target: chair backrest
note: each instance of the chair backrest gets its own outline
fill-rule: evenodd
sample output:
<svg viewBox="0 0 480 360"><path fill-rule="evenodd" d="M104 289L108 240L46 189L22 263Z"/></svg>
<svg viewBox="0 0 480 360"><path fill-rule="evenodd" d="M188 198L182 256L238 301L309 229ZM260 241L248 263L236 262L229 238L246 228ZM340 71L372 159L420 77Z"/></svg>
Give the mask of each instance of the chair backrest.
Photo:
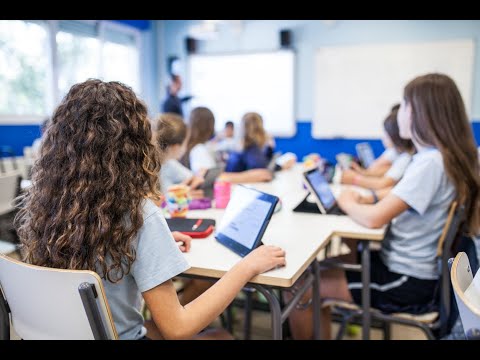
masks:
<svg viewBox="0 0 480 360"><path fill-rule="evenodd" d="M449 333L458 315L452 308L453 303L451 286L449 273L448 260L453 256L454 248L454 244L458 238L460 230L464 221L465 213L464 206L460 205L454 200L451 205L445 226L438 243L437 252L440 274L438 299L440 322L440 327L437 332L437 337L442 337Z"/></svg>
<svg viewBox="0 0 480 360"><path fill-rule="evenodd" d="M475 297L469 297L466 292L473 280L474 275L467 254L463 252L459 252L456 256L452 264L451 271L451 281L453 288L461 321L467 338L472 329L480 330L480 291L473 288L468 289L475 293ZM479 298L475 299L476 295Z"/></svg>
<svg viewBox="0 0 480 360"><path fill-rule="evenodd" d="M14 200L18 192L19 181L20 177L20 173L17 171L13 171L8 173L0 174L0 215L5 214L14 210L13 200Z"/></svg>
<svg viewBox="0 0 480 360"><path fill-rule="evenodd" d="M0 254L0 289L6 301L5 307L10 313L12 325L18 335L23 339L114 339L118 338L107 301L101 278L93 271L55 269L31 265L21 262ZM0 293L0 302L3 300Z"/></svg>

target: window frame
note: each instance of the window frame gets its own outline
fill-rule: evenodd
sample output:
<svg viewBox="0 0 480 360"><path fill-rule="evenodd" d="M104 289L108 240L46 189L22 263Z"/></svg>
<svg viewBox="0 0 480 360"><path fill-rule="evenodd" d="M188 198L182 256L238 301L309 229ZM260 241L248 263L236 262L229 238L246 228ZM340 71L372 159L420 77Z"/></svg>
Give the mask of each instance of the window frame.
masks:
<svg viewBox="0 0 480 360"><path fill-rule="evenodd" d="M0 113L0 125L12 125L41 124L44 119L52 114L58 104L61 100L58 80L59 76L58 55L56 37L59 28L60 20L45 20L49 45L48 55L47 82L46 87L48 90L46 96L46 105L47 113L41 115ZM81 22L98 26L98 32L96 37L100 43L100 50L98 54L100 61L99 71L100 77L104 76L103 58L102 54L105 41L106 29L132 36L134 40L134 45L137 50L138 58L138 67L137 76L140 95L144 92L144 87L141 70L141 56L143 48L141 38L141 31L125 24L117 23L107 20L74 20ZM18 20L27 22L29 20Z"/></svg>

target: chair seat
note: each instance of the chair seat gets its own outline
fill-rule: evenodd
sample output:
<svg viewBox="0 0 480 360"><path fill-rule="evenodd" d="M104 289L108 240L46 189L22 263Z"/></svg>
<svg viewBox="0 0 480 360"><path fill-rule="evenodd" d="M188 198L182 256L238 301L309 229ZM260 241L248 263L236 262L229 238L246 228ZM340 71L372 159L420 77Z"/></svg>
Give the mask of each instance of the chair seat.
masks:
<svg viewBox="0 0 480 360"><path fill-rule="evenodd" d="M371 313L380 313L386 315L395 317L407 320L415 321L427 324L430 324L434 322L438 319L439 313L437 312L432 312L421 314L399 313L384 314L379 310L374 308L370 308ZM361 307L356 304L340 300L334 299L325 299L322 303L322 307L336 307L352 311L360 312L362 311Z"/></svg>
<svg viewBox="0 0 480 360"><path fill-rule="evenodd" d="M15 250L16 252L16 248L15 244L14 244L0 240L0 253L6 255L14 252Z"/></svg>

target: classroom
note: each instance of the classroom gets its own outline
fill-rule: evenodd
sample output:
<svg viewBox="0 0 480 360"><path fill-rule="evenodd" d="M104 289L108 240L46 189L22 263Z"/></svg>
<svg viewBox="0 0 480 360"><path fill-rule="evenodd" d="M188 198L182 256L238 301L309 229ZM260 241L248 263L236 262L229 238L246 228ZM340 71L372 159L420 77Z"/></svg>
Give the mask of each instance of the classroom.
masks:
<svg viewBox="0 0 480 360"><path fill-rule="evenodd" d="M0 340L480 340L480 185L480 20L0 20Z"/></svg>

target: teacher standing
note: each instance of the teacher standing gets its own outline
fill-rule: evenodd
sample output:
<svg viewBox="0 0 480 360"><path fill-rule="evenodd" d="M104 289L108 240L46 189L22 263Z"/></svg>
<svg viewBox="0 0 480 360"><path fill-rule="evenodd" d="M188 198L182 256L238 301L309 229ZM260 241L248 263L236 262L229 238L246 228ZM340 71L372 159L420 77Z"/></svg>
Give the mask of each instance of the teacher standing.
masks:
<svg viewBox="0 0 480 360"><path fill-rule="evenodd" d="M182 81L180 75L173 74L171 76L171 80L169 85L167 89L167 95L166 99L162 102L162 109L161 109L163 113L174 113L179 115L183 117L182 103L191 99L193 96L188 96L181 98L178 97L178 94L182 86Z"/></svg>

